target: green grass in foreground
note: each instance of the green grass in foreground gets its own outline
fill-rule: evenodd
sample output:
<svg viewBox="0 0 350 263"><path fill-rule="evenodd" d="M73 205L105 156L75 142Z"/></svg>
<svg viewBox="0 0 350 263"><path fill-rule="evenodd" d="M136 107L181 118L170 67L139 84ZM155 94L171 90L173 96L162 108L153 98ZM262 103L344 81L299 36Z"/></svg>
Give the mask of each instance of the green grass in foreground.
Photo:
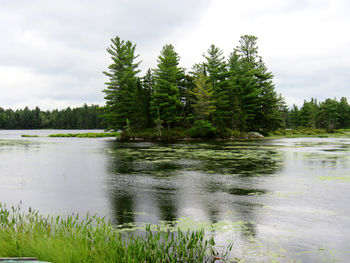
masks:
<svg viewBox="0 0 350 263"><path fill-rule="evenodd" d="M70 137L87 138L94 138L111 137L119 137L120 135L119 133L115 132L111 132L107 133L75 133L57 134L52 134L48 136L51 137Z"/></svg>
<svg viewBox="0 0 350 263"><path fill-rule="evenodd" d="M0 203L0 257L35 257L40 260L58 263L63 262L154 262L214 262L216 258L226 257L228 252L220 256L214 251L215 240L206 238L203 230L191 232L175 232L155 230L148 226L141 235L123 234L111 224L105 222L103 218L87 216L81 220L78 215L64 218L60 217L44 216L30 209L25 213L20 212L20 206L9 209ZM229 246L227 252L233 247Z"/></svg>

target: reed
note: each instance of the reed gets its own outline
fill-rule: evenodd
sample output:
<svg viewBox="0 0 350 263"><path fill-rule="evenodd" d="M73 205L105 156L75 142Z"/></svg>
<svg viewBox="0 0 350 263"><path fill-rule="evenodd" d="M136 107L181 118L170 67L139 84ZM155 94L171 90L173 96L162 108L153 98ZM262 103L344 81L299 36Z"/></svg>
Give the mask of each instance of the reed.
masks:
<svg viewBox="0 0 350 263"><path fill-rule="evenodd" d="M9 208L0 203L0 257L35 257L42 261L55 262L129 262L213 262L219 258L224 260L232 246L230 246L224 255L218 255L214 248L215 243L213 238L207 238L203 230L183 232L179 230L174 232L161 230L160 226L156 231L149 225L140 234L122 232L101 217L87 215L81 219L78 214L65 217L45 216L30 208L27 212L22 213L20 206Z"/></svg>

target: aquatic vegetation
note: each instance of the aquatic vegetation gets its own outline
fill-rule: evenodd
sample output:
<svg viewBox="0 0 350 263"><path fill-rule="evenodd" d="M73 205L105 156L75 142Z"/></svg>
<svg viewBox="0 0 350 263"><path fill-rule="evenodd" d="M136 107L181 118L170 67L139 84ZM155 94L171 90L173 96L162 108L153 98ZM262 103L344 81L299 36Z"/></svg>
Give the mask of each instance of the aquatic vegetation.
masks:
<svg viewBox="0 0 350 263"><path fill-rule="evenodd" d="M120 133L114 132L110 132L108 133L72 133L54 134L50 134L49 137L69 137L86 138L95 138L112 137L119 137L120 135Z"/></svg>
<svg viewBox="0 0 350 263"><path fill-rule="evenodd" d="M350 182L350 176L319 176L318 179L322 181L341 181Z"/></svg>
<svg viewBox="0 0 350 263"><path fill-rule="evenodd" d="M182 170L201 171L208 173L233 174L241 176L258 176L262 174L271 174L281 167L282 162L280 153L273 149L254 142L250 142L204 143L163 144L159 143L146 144L140 143L119 143L115 144L114 151L108 151L114 159L112 168L114 172L123 173L127 172L130 173L155 174L166 171L166 175L171 175L167 172Z"/></svg>
<svg viewBox="0 0 350 263"><path fill-rule="evenodd" d="M225 253L221 254L217 253L214 247L215 243L213 238L207 238L203 229L194 231L188 231L184 232L179 229L173 232L159 227L146 226L139 235L122 232L100 217L88 215L84 218L79 218L79 215L72 215L65 217L44 216L29 208L28 212L22 213L20 206L9 209L0 203L0 257L35 257L41 260L51 262L164 262L212 262L216 259L224 260L233 246L229 245Z"/></svg>
<svg viewBox="0 0 350 263"><path fill-rule="evenodd" d="M349 130L345 129L341 129L337 130L327 131L324 129L319 129L307 128L303 127L305 128L291 129L282 129L271 132L268 134L268 138L282 137L286 138L290 138L311 137L317 137L321 138L336 137L342 137L349 138L350 134Z"/></svg>
<svg viewBox="0 0 350 263"><path fill-rule="evenodd" d="M0 138L0 147L13 146L26 146L32 143L31 141L27 140L1 140Z"/></svg>

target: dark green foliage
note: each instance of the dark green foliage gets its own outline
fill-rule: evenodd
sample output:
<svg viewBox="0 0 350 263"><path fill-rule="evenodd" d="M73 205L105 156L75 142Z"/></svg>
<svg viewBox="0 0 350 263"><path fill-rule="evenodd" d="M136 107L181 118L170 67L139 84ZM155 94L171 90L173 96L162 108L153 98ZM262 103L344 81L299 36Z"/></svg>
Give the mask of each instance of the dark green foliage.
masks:
<svg viewBox="0 0 350 263"><path fill-rule="evenodd" d="M317 117L317 126L326 129L328 132L337 128L339 123L339 115L338 110L339 104L336 100L330 99L326 99L325 101L319 104L319 107Z"/></svg>
<svg viewBox="0 0 350 263"><path fill-rule="evenodd" d="M283 104L283 98L277 95L274 89L274 85L272 81L273 77L272 73L268 71L266 66L258 54L257 37L249 35L243 35L240 40L240 44L231 55L229 60L231 85L236 94L232 97L231 101L238 101L232 105L238 115L235 119L236 124L234 128L238 128L241 130L250 130L267 131L276 129L282 126L283 122L282 116Z"/></svg>
<svg viewBox="0 0 350 263"><path fill-rule="evenodd" d="M152 96L151 107L150 107L152 115L154 119L159 118L163 121L165 126L169 128L175 125L180 120L180 116L182 105L183 105L180 99L180 91L179 86L183 83L184 75L183 69L178 66L180 58L172 45L165 45L162 50L160 55L158 58L158 64L157 69L154 70L155 86Z"/></svg>
<svg viewBox="0 0 350 263"><path fill-rule="evenodd" d="M201 120L205 120L209 118L210 114L214 113L215 112L215 108L214 103L216 102L212 100L213 94L214 92L209 82L207 81L208 79L204 74L200 74L196 77L195 82L195 87L193 91L189 91L190 95L192 95L191 99L192 103L193 112L197 119Z"/></svg>
<svg viewBox="0 0 350 263"><path fill-rule="evenodd" d="M173 45L165 45L161 51L156 69L148 70L145 76L139 80L136 76L138 63L134 63L135 57L134 53L135 47L130 41L124 42L117 37L112 40L112 45L108 50L112 57L114 63L109 66L110 72L104 72L111 79L106 90L106 122L109 128L116 130L125 128L127 118L130 122L129 128L134 132L153 127L157 137L164 137L163 133L175 127L191 127L193 122L197 120L206 120L223 135L227 129L245 131L255 130L263 132L276 129L282 127L286 122L283 118L286 113L286 108L282 97L276 94L272 80L273 76L257 53L257 40L255 36L246 35L241 37L240 44L226 61L222 50L212 44L206 53L204 63L195 64L189 75L179 65L180 56L175 52Z"/></svg>
<svg viewBox="0 0 350 263"><path fill-rule="evenodd" d="M51 128L76 129L106 128L114 131L123 130L122 138L135 138L134 134L143 134L148 138L170 138L187 136L185 133L172 132L177 129L184 130L192 128L193 134L207 134L202 129L216 128L216 135L223 137L244 137L246 132L255 131L265 134L283 128L293 128L304 127L331 130L345 128L350 128L350 107L345 96L339 102L335 99L328 99L319 104L315 99L305 101L300 109L294 105L292 109L288 109L282 96L276 93L272 74L258 54L257 37L250 35L245 35L240 38L239 44L226 60L221 49L212 44L204 56L205 61L194 65L192 71L188 73L178 65L180 58L172 45L165 45L161 51L156 69L149 69L143 77L137 77L139 63L135 54L135 46L129 41L124 41L117 37L112 40L112 44L107 50L113 61L104 74L109 77L105 93L106 104L103 108L105 123L101 124L101 108L95 105L62 110L41 111L38 107L31 111L28 107L17 111L0 109L0 129L28 129ZM198 120L207 121L199 125Z"/></svg>
<svg viewBox="0 0 350 263"><path fill-rule="evenodd" d="M285 114L285 118L288 119L288 125L285 127L292 128L304 127L311 128L315 128L324 129L328 132L332 131L336 129L345 129L350 127L350 106L347 101L346 97L342 97L339 102L338 100L329 98L324 101L319 103L316 99L313 98L309 101L304 101L303 105L300 109L295 105Z"/></svg>
<svg viewBox="0 0 350 263"><path fill-rule="evenodd" d="M350 127L350 106L348 103L347 98L343 97L342 97L338 105L338 124L340 128L346 128Z"/></svg>
<svg viewBox="0 0 350 263"><path fill-rule="evenodd" d="M143 97L144 108L147 125L146 123L147 128L152 126L151 101L153 94L155 86L155 81L154 76L151 70L152 69L148 69L145 76L143 77L142 82L143 90L143 94L142 99Z"/></svg>
<svg viewBox="0 0 350 263"><path fill-rule="evenodd" d="M142 104L139 103L140 89L140 84L136 75L139 71L138 69L139 62L135 62L138 56L135 55L135 50L136 46L129 41L123 41L118 36L111 40L112 44L107 50L111 56L113 63L108 68L109 71L102 72L109 77L109 82L107 82L107 88L103 92L107 95L105 96L106 102L105 113L104 117L106 122L107 128L115 131L123 129L125 127L127 118L130 120L131 126L137 126L140 116L140 110L143 111Z"/></svg>
<svg viewBox="0 0 350 263"><path fill-rule="evenodd" d="M194 122L194 126L189 130L189 135L193 138L211 138L215 137L216 133L216 128L212 126L212 125L209 121L203 120L198 120Z"/></svg>
<svg viewBox="0 0 350 263"><path fill-rule="evenodd" d="M33 110L31 110L27 107L14 111L10 109L5 110L0 107L0 129L39 129L43 128L48 129L48 128L57 129L104 129L105 127L102 123L102 111L100 107L96 105L87 106L85 103L84 106L71 109L70 107L62 110L42 111L37 107Z"/></svg>
<svg viewBox="0 0 350 263"><path fill-rule="evenodd" d="M214 45L211 45L207 52L207 54L205 57L206 61L204 64L206 72L208 76L208 82L213 90L213 94L212 98L216 109L212 114L212 123L221 130L225 128L230 119L231 114L230 109L229 87L228 76L227 64L223 55L223 51Z"/></svg>
<svg viewBox="0 0 350 263"><path fill-rule="evenodd" d="M317 100L316 100L312 98L310 102L304 101L304 103L299 113L300 126L304 127L315 128L316 126L317 115L318 107Z"/></svg>

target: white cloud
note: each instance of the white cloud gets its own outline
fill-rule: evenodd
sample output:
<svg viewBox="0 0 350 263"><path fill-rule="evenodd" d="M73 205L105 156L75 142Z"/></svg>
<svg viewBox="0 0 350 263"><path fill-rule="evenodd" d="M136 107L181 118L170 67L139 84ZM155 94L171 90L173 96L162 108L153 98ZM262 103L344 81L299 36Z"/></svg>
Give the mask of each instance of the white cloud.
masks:
<svg viewBox="0 0 350 263"><path fill-rule="evenodd" d="M194 63L202 61L202 53L206 52L210 44L215 44L224 50L226 57L237 45L241 35L252 34L258 37L259 52L275 76L276 89L286 97L288 103L302 103L303 99L350 96L348 88L350 64L350 36L347 32L350 22L350 4L344 0L236 0L212 0L192 1L181 0L177 1L105 0L98 1L86 0L62 1L56 2L40 0L20 1L12 1L4 0L0 9L0 30L3 34L0 47L0 107L18 107L18 105L39 106L46 108L62 107L84 103L103 103L102 89L106 80L102 73L111 61L105 49L110 45L110 38L118 35L122 38L137 44L137 52L143 62L141 66L143 70L156 65L157 57L163 45L171 42L181 57L181 64L189 69Z"/></svg>
<svg viewBox="0 0 350 263"><path fill-rule="evenodd" d="M313 97L320 98L350 96L348 85L350 78L343 72L350 72L350 35L346 33L350 24L349 16L350 6L345 0L329 0L291 1L268 0L264 1L256 0L233 1L227 0L216 0L201 18L196 27L191 30L185 31L186 37L181 38L183 32L179 31L173 39L179 39L176 44L186 67L202 59L201 54L207 50L210 44L215 44L225 51L226 57L238 45L240 36L246 34L256 35L258 39L259 52L276 78L276 89L285 96L288 104L302 104L303 100Z"/></svg>

